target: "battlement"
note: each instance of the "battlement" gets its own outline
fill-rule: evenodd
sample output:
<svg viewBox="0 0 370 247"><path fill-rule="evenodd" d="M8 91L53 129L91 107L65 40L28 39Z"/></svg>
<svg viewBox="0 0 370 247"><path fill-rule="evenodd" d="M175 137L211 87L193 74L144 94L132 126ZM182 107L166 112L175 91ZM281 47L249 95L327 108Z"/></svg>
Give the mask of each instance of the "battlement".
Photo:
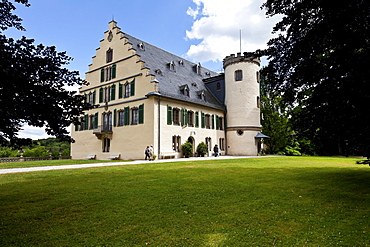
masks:
<svg viewBox="0 0 370 247"><path fill-rule="evenodd" d="M253 54L249 52L245 52L244 51L243 56L240 52L235 55L236 54L232 54L229 56L225 57L223 61L223 65L224 69L229 65L234 63L245 62L249 62L256 63L259 67L260 65L260 58L258 57L253 56Z"/></svg>

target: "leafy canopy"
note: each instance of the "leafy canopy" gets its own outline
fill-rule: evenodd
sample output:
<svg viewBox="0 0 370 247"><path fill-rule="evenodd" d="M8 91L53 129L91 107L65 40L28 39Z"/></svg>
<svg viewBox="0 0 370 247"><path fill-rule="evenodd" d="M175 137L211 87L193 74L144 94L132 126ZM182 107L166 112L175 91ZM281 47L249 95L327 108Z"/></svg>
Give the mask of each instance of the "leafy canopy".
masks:
<svg viewBox="0 0 370 247"><path fill-rule="evenodd" d="M370 155L370 107L370 81L370 70L366 67L370 62L370 1L364 0L341 1L333 2L325 0L268 0L262 5L268 16L283 15L282 19L274 28L274 32L279 35L268 42L268 49L255 52L259 55L267 55L269 59L269 64L264 70L273 84L274 90L281 91L285 101L289 103L291 108L299 106L294 112L292 119L297 133L313 140L320 146L321 154L328 154L348 152L359 154Z"/></svg>

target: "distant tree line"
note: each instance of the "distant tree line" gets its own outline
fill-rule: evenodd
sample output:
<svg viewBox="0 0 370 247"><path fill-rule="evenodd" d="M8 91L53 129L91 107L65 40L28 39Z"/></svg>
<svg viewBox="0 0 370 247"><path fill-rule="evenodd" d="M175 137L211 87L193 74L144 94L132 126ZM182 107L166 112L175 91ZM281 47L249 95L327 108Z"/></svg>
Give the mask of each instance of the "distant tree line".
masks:
<svg viewBox="0 0 370 247"><path fill-rule="evenodd" d="M0 145L0 157L20 157L22 149L23 157L47 157L52 153L52 159L58 159L60 155L63 156L70 156L70 143L67 141L61 141L56 138L48 138L46 139L32 140L28 141L32 144L16 148L9 143Z"/></svg>

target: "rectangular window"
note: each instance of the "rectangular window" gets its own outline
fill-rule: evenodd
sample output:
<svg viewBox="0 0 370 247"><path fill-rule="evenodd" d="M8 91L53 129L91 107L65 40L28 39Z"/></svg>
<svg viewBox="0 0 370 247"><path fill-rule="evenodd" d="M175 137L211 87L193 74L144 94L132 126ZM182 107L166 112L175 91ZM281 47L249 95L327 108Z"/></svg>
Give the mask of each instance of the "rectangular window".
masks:
<svg viewBox="0 0 370 247"><path fill-rule="evenodd" d="M210 129L211 125L210 116L211 115L207 114L205 116L205 127L208 129Z"/></svg>
<svg viewBox="0 0 370 247"><path fill-rule="evenodd" d="M173 109L173 124L176 125L180 125L180 113L179 109Z"/></svg>
<svg viewBox="0 0 370 247"><path fill-rule="evenodd" d="M124 119L125 121L125 112L123 111L118 111L118 126L123 126L125 122Z"/></svg>
<svg viewBox="0 0 370 247"><path fill-rule="evenodd" d="M181 137L179 136L173 136L172 139L172 147L173 151L180 152L181 142Z"/></svg>
<svg viewBox="0 0 370 247"><path fill-rule="evenodd" d="M105 152L109 152L110 150L110 139L108 138L104 138L102 141L102 151Z"/></svg>
<svg viewBox="0 0 370 247"><path fill-rule="evenodd" d="M131 124L133 125L137 125L138 123L138 108L134 108L133 110L132 108L132 120Z"/></svg>
<svg viewBox="0 0 370 247"><path fill-rule="evenodd" d="M194 113L192 111L188 111L187 115L188 115L187 119L188 117L188 126L190 127L194 127Z"/></svg>
<svg viewBox="0 0 370 247"><path fill-rule="evenodd" d="M224 124L223 123L224 119L221 117L220 116L218 121L219 125L219 129L221 130L225 129L223 127Z"/></svg>
<svg viewBox="0 0 370 247"><path fill-rule="evenodd" d="M131 84L130 83L126 83L125 86L125 93L124 97L126 98L131 96Z"/></svg>
<svg viewBox="0 0 370 247"><path fill-rule="evenodd" d="M89 123L90 124L89 129L95 129L94 122L95 124L95 115L92 115L88 117L90 118Z"/></svg>
<svg viewBox="0 0 370 247"><path fill-rule="evenodd" d="M242 81L243 77L242 70L239 70L235 71L235 81Z"/></svg>
<svg viewBox="0 0 370 247"><path fill-rule="evenodd" d="M224 138L220 138L219 141L219 146L220 150L224 151L225 149L225 139Z"/></svg>

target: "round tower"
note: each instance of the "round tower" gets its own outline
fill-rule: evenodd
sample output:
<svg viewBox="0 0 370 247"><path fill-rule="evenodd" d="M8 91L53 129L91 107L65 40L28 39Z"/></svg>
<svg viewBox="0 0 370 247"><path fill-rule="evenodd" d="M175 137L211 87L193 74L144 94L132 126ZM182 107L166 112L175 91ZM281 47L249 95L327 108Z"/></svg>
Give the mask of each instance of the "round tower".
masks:
<svg viewBox="0 0 370 247"><path fill-rule="evenodd" d="M258 138L255 138L261 130L260 117L260 87L259 80L260 58L251 56L250 53L243 53L232 54L224 59L223 64L225 76L225 104L227 109L226 120L226 129L227 151L227 155L257 155L259 150L259 142Z"/></svg>

